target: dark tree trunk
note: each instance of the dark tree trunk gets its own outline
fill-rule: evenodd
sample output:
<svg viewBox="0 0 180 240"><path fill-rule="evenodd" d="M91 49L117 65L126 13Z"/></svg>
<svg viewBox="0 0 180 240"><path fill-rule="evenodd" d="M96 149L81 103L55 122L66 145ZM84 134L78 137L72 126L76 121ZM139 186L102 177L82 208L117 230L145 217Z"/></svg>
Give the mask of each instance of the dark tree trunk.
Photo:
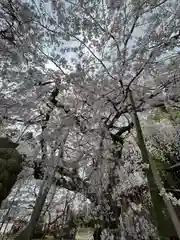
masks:
<svg viewBox="0 0 180 240"><path fill-rule="evenodd" d="M101 238L102 228L96 228L93 235L94 239L95 240L101 240Z"/></svg>

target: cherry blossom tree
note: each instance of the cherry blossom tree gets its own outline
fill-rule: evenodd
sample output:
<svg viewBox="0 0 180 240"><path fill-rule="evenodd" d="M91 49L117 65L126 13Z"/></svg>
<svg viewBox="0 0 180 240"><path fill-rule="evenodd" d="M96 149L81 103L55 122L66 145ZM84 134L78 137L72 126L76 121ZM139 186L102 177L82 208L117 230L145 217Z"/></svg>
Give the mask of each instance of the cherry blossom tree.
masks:
<svg viewBox="0 0 180 240"><path fill-rule="evenodd" d="M179 47L179 18L180 4L178 0L171 1L167 0L107 1L92 0L88 1L61 0L19 1L8 0L1 3L0 17L3 21L0 26L1 56L1 116L4 127L4 135L8 133L17 140L22 140L28 130L34 132L24 140L33 145L33 157L24 163L34 169L34 178L43 180L30 222L24 232L20 233L17 239L32 239L33 232L49 191L52 185L65 188L71 191L78 192L91 201L95 212L92 218L96 217L100 226L97 233L107 239L106 234L113 235L114 239L122 238L122 228L115 233L111 230L124 226L124 238L145 239L156 235L149 213L142 200L142 196L151 203L148 193L146 176L144 175L142 161L140 153L136 155L136 142L133 138L134 134L134 124L131 117L132 107L128 97L129 90L134 93L134 110L143 118L160 108L165 109L169 106L177 108L179 79L178 75L179 55L175 48ZM147 229L138 229L130 224L131 235L127 229L127 214L134 219L139 219L136 225L141 225L146 222ZM132 203L143 206L143 211L132 210ZM134 170L131 168L132 160L125 149L132 149ZM55 70L45 67L46 63L51 63ZM139 213L144 213L141 219Z"/></svg>

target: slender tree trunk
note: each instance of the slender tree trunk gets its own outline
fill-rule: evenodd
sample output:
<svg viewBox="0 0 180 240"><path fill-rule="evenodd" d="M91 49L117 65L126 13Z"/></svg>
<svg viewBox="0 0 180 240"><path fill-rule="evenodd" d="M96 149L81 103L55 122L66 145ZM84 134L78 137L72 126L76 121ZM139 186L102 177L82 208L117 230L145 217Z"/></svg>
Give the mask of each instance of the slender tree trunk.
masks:
<svg viewBox="0 0 180 240"><path fill-rule="evenodd" d="M44 180L44 182L42 184L36 200L33 212L31 216L30 222L28 224L15 238L14 240L31 240L33 236L34 231L39 218L43 207L45 203L47 195L49 191L53 180L53 176L48 180L50 181Z"/></svg>
<svg viewBox="0 0 180 240"><path fill-rule="evenodd" d="M148 176L150 188L150 190L153 206L154 210L153 213L151 208L151 210L152 214L156 220L156 223L158 231L160 236L162 236L162 239L166 238L170 238L168 237L171 236L177 237L177 234L173 224L169 215L167 211L167 209L162 197L159 194L159 190L155 182L154 178L152 174L152 170L151 173L149 170Z"/></svg>
<svg viewBox="0 0 180 240"><path fill-rule="evenodd" d="M129 91L129 98L132 108L132 118L134 125L136 129L138 146L139 146L142 156L143 162L149 164L149 169L147 173L147 178L150 191L151 195L152 202L154 210L154 211L156 218L156 222L157 220L156 206L155 208L156 203L154 201L153 203L153 198L151 188L151 182L154 180L158 188L159 192L164 188L160 176L157 171L156 165L154 161L150 155L149 154L147 150L143 136L142 130L140 124L135 107L134 99L133 98L132 93L133 92ZM176 231L178 237L180 240L180 223L176 213L174 209L170 200L169 200L164 196L162 196L162 197L168 213ZM158 223L157 222L157 227L158 227Z"/></svg>
<svg viewBox="0 0 180 240"><path fill-rule="evenodd" d="M102 230L101 228L96 228L94 231L93 238L94 236L94 240L101 240L101 236Z"/></svg>

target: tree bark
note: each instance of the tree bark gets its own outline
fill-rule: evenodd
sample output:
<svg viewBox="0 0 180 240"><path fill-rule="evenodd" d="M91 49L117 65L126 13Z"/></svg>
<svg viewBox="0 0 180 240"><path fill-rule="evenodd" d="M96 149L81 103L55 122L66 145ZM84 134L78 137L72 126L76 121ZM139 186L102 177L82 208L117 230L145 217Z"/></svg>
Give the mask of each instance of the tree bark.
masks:
<svg viewBox="0 0 180 240"><path fill-rule="evenodd" d="M42 186L41 187L37 198L35 204L33 212L31 216L30 222L28 224L15 238L14 240L31 240L33 236L34 231L39 218L43 207L45 203L47 195L51 186L51 181L46 187L46 182L43 182Z"/></svg>
<svg viewBox="0 0 180 240"><path fill-rule="evenodd" d="M141 153L143 162L149 164L149 168L147 172L146 172L149 188L151 194L151 198L156 220L157 228L159 224L158 225L157 219L158 221L156 209L156 204L153 200L152 190L151 185L152 187L152 181L154 181L158 189L158 193L157 194L164 188L159 174L158 174L155 162L149 154L146 147L142 131L135 107L134 99L133 98L132 93L129 89L129 98L132 108L132 119L136 130L137 136L137 140ZM171 201L164 196L162 196L165 205L168 213L176 231L178 237L180 240L180 223L176 213L172 205Z"/></svg>

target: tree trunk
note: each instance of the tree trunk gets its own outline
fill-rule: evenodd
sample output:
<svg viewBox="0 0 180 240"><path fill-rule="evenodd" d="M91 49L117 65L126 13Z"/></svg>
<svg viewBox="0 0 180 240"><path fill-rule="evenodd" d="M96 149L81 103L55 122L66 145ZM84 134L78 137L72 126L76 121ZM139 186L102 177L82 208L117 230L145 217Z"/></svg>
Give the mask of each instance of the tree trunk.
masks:
<svg viewBox="0 0 180 240"><path fill-rule="evenodd" d="M15 238L14 240L31 240L33 236L34 231L39 218L43 207L46 200L47 195L51 186L52 180L51 178L47 183L45 179L44 182L42 184L36 200L33 212L31 216L30 222L28 224Z"/></svg>
<svg viewBox="0 0 180 240"><path fill-rule="evenodd" d="M164 188L162 182L162 181L157 171L155 162L149 154L146 147L143 136L142 130L140 124L135 107L134 99L133 99L131 90L130 92L129 90L129 98L132 108L132 117L134 125L136 129L138 146L139 146L142 156L142 158L143 162L149 164L149 168L147 172L146 171L147 176L148 184L151 196L152 203L154 212L155 214L155 218L158 230L159 230L160 235L161 237L163 233L161 229L162 228L159 228L160 224L162 224L163 217L162 217L160 222L159 215L160 211L162 211L162 206L157 206L157 202L154 202L155 198L153 196L152 184L154 188L154 186L153 182L156 184L157 188L157 193L155 194L156 198L160 191ZM178 238L180 238L180 223L175 211L170 200L169 200L164 196L162 196L163 201L168 213L171 220L169 223L170 225L173 223L175 229L177 234ZM161 208L158 211L157 207ZM163 225L166 226L168 225Z"/></svg>
<svg viewBox="0 0 180 240"><path fill-rule="evenodd" d="M152 174L153 173L149 171L148 176L148 180L150 188L151 196L154 210L154 214L151 210L152 214L152 216L155 215L156 223L159 234L163 238L169 238L169 236L176 236L177 238L177 234L173 224L169 215L166 207L162 197L159 194L159 190L154 180L154 178Z"/></svg>
<svg viewBox="0 0 180 240"><path fill-rule="evenodd" d="M95 240L101 240L101 236L102 230L101 228L96 228L93 235L94 239Z"/></svg>

